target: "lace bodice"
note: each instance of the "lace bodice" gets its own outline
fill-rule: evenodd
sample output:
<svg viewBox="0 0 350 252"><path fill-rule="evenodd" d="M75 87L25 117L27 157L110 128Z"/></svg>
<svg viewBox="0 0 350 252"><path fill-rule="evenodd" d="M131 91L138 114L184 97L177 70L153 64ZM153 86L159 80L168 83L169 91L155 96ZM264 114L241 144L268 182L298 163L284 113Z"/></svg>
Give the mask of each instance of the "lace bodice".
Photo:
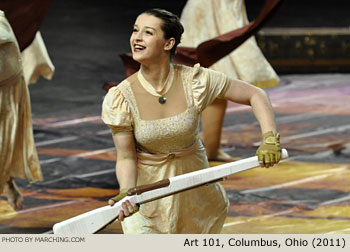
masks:
<svg viewBox="0 0 350 252"><path fill-rule="evenodd" d="M143 151L151 153L168 153L172 151L184 149L194 144L198 137L200 114L201 111L216 98L222 96L228 88L230 81L225 75L206 69L202 68L198 65L192 68L179 65L174 65L174 72L178 77L173 79L181 88L169 90L170 102L176 100L173 106L169 106L169 110L174 109L175 106L181 106L181 95L185 96L183 100L186 108L184 111L168 117L149 120L144 120L141 112L146 106L151 108L147 110L156 111L162 108L156 101L153 105L152 103L155 99L151 96L146 94L140 86L139 80L136 74L130 77L116 87L110 90L105 99L103 107L102 119L116 133L123 131L133 131L136 141L137 148Z"/></svg>

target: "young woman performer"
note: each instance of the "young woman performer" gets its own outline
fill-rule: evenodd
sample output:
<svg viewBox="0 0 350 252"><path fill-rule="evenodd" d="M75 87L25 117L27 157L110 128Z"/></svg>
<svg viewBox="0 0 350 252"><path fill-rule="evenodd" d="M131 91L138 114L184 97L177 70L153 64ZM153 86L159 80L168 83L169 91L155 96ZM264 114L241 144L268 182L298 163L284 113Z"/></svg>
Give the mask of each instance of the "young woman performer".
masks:
<svg viewBox="0 0 350 252"><path fill-rule="evenodd" d="M125 196L127 189L138 185L147 184L178 175L209 167L205 150L199 138L199 127L200 113L217 98L227 99L234 102L251 105L260 124L263 135L263 141L257 152L262 167L269 167L280 161L280 153L279 136L276 130L274 115L268 98L264 91L243 81L232 79L221 73L200 67L198 64L193 67L172 64L171 59L181 38L183 28L177 16L162 9L151 9L137 16L130 39L133 58L141 64L140 70L117 86L110 89L103 102L102 120L111 128L117 151L116 173L121 190L120 194L108 203L112 204ZM218 182L180 193L141 205L139 212L136 206L127 201L123 202L123 209L119 214L124 233L220 233L228 210L228 200L222 186Z"/></svg>

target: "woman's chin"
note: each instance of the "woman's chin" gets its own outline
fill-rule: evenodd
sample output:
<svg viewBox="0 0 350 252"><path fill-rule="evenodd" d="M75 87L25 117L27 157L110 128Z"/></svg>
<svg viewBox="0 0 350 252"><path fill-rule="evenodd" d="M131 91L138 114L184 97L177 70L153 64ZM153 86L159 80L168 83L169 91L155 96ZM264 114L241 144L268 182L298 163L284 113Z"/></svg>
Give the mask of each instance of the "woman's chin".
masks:
<svg viewBox="0 0 350 252"><path fill-rule="evenodd" d="M134 61L138 62L138 63L142 64L143 60L144 62L143 57L141 57L141 56L134 53L133 53L132 57Z"/></svg>

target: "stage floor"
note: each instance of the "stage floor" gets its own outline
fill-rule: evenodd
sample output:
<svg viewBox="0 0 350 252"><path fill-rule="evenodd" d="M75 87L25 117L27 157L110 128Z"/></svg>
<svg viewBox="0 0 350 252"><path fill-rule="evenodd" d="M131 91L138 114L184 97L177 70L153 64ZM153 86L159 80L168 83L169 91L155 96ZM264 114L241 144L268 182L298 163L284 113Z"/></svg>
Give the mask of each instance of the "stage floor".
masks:
<svg viewBox="0 0 350 252"><path fill-rule="evenodd" d="M350 74L314 74L312 75L282 75L280 85L268 91L276 113L276 118L281 136L281 145L289 151L289 159L270 169L258 168L233 175L222 183L229 197L231 205L222 233L350 233L350 153L349 149L350 115ZM45 180L32 184L22 180L17 181L25 196L23 211L16 212L9 206L4 195L0 196L0 233L51 233L52 225L68 218L105 205L108 198L119 192L115 176L115 151L110 132L100 119L100 104L90 106L72 107L69 112L33 113L33 119L35 138ZM227 109L223 132L222 145L224 149L238 159L253 156L260 140L259 128L249 107L230 103ZM120 223L115 222L100 233L122 233ZM212 162L211 166L221 164Z"/></svg>

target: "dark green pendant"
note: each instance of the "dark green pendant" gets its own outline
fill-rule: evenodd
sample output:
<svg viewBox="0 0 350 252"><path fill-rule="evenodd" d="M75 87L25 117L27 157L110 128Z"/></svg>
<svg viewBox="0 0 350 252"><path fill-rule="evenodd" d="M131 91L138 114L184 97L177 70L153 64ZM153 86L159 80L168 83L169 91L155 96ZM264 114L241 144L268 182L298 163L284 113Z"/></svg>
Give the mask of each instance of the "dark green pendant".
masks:
<svg viewBox="0 0 350 252"><path fill-rule="evenodd" d="M162 104L166 103L166 98L164 97L159 97L159 100L158 100L160 104Z"/></svg>

